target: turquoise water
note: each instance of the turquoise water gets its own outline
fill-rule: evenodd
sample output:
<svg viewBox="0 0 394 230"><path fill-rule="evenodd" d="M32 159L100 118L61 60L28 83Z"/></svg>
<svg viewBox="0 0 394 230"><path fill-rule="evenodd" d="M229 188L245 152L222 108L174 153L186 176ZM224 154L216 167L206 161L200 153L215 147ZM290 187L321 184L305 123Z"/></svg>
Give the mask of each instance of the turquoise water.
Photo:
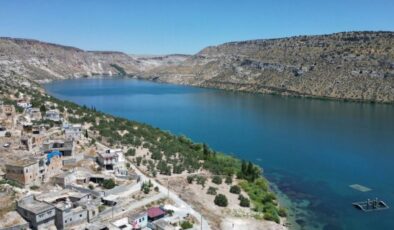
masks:
<svg viewBox="0 0 394 230"><path fill-rule="evenodd" d="M394 106L318 100L231 92L157 83L127 79L101 79L57 81L46 85L48 92L56 97L69 100L82 105L93 106L102 111L153 125L177 134L184 134L199 142L205 142L216 149L251 161L262 166L265 174L292 202L294 218L300 226L306 229L320 228L329 229L394 229L394 209L370 213L362 213L351 206L352 202L377 197L394 206ZM349 185L357 183L369 187L372 191L364 193L350 188Z"/></svg>

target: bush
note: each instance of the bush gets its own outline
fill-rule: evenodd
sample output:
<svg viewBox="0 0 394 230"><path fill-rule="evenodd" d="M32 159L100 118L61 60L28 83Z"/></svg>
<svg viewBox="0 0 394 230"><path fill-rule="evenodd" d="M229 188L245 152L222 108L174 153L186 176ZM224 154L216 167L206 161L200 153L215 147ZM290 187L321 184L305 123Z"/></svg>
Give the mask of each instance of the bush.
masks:
<svg viewBox="0 0 394 230"><path fill-rule="evenodd" d="M212 195L216 195L217 193L217 188L213 187L209 187L207 191L207 194Z"/></svg>
<svg viewBox="0 0 394 230"><path fill-rule="evenodd" d="M204 187L205 187L205 183L207 179L206 177L202 176L197 176L196 181L197 179L197 184L203 185L201 186Z"/></svg>
<svg viewBox="0 0 394 230"><path fill-rule="evenodd" d="M92 190L94 189L94 186L91 184L89 184L88 187L91 191Z"/></svg>
<svg viewBox="0 0 394 230"><path fill-rule="evenodd" d="M213 183L218 184L218 185L222 183L222 178L219 176L213 176L212 181Z"/></svg>
<svg viewBox="0 0 394 230"><path fill-rule="evenodd" d="M281 217L286 217L287 215L286 209L284 208L280 208L278 211L278 215Z"/></svg>
<svg viewBox="0 0 394 230"><path fill-rule="evenodd" d="M112 179L105 179L103 182L102 186L106 189L111 189L115 187L116 185L114 180Z"/></svg>
<svg viewBox="0 0 394 230"><path fill-rule="evenodd" d="M240 194L241 192L241 190L239 186L235 185L234 185L230 187L230 193L236 194Z"/></svg>
<svg viewBox="0 0 394 230"><path fill-rule="evenodd" d="M182 221L180 225L182 229L188 229L193 228L193 224L188 221Z"/></svg>
<svg viewBox="0 0 394 230"><path fill-rule="evenodd" d="M225 183L229 185L230 184L232 184L233 180L232 181L232 176L227 176L225 179Z"/></svg>
<svg viewBox="0 0 394 230"><path fill-rule="evenodd" d="M187 182L190 184L192 184L195 178L196 177L192 175L188 175L190 176L187 176Z"/></svg>
<svg viewBox="0 0 394 230"><path fill-rule="evenodd" d="M125 155L128 156L135 156L136 152L137 151L133 148L130 148L126 153Z"/></svg>
<svg viewBox="0 0 394 230"><path fill-rule="evenodd" d="M217 194L214 200L214 203L218 206L223 207L227 207L228 203L227 197L226 196L222 194L218 194L218 196Z"/></svg>
<svg viewBox="0 0 394 230"><path fill-rule="evenodd" d="M101 212L105 210L107 208L103 205L100 205L98 208L99 212Z"/></svg>
<svg viewBox="0 0 394 230"><path fill-rule="evenodd" d="M280 223L280 219L277 213L272 211L268 212L265 212L264 215L264 219L266 220L273 221L277 223Z"/></svg>
<svg viewBox="0 0 394 230"><path fill-rule="evenodd" d="M250 200L248 198L242 197L240 200L240 206L243 207L250 207Z"/></svg>

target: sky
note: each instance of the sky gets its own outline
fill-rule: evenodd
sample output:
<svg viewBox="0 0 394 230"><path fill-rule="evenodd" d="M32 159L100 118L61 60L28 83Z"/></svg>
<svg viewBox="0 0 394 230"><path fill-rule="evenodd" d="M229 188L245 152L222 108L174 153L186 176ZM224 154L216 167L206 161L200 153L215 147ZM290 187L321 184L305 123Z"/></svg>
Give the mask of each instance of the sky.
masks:
<svg viewBox="0 0 394 230"><path fill-rule="evenodd" d="M55 43L73 46L87 50L108 50L121 51L131 54L163 54L178 53L193 54L208 46L220 44L226 42L255 39L276 38L290 36L323 34L346 31L367 30L377 30L394 31L394 0L212 0L62 0L0 0L0 36L6 37L30 38Z"/></svg>

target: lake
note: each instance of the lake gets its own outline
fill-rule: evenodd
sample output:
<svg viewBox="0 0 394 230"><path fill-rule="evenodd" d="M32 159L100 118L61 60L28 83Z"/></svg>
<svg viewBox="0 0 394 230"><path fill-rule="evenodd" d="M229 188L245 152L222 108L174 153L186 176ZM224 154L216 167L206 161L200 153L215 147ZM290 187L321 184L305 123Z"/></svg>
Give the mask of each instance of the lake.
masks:
<svg viewBox="0 0 394 230"><path fill-rule="evenodd" d="M235 155L243 159L249 160L263 167L265 175L282 194L281 199L292 211L294 220L305 229L394 229L394 209L369 213L364 213L352 207L351 203L377 197L383 199L389 206L394 204L394 105L369 104L242 93L150 82L124 78L98 78L57 81L45 85L47 92L58 98L75 102L81 105L93 106L101 111L152 125L176 134L184 134L198 142L205 142L216 150ZM351 184L360 184L373 190L367 192L363 192L350 188Z"/></svg>

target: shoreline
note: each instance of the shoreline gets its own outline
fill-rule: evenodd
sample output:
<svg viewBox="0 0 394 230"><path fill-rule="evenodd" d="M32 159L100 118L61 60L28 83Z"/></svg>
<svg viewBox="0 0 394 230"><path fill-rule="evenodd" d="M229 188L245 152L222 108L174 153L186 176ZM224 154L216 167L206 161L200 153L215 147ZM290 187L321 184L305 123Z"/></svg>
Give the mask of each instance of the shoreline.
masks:
<svg viewBox="0 0 394 230"><path fill-rule="evenodd" d="M112 119L112 118L124 120L142 125L151 127L151 128L160 130L160 132L166 132L170 135L177 137L181 137L180 136L153 126L149 124L137 121L136 121L126 118L119 117L115 115L113 115L109 113L98 111L93 111L96 113L102 114L108 118ZM272 226L278 225L278 228L273 228L276 229L283 229L284 225L284 223L288 223L287 222L286 218L281 218L281 222L282 223L275 223L274 221L264 220L258 220L256 221L261 221L264 223L271 223ZM41 86L44 90L44 94L48 95L56 100L64 102L69 102L78 106L78 107L82 107L84 105L80 105L74 102L69 101L58 98L57 97L52 95L41 85ZM241 159L231 154L221 153L219 153L227 158L232 158L236 161L241 161ZM266 180L266 179L261 173L258 178L260 178L264 180ZM261 166L255 165L257 167L262 171L262 167ZM279 202L279 206L283 208L282 203ZM277 195L274 190L269 190L275 193L275 197ZM247 219L251 217L244 217L246 218L241 218L243 219ZM196 144L197 143L191 140L191 142ZM156 180L156 177L151 179ZM285 229L288 229L286 225ZM74 79L70 79L68 80L72 80ZM164 84L168 84L170 83L166 83ZM268 183L271 184L271 182ZM279 201L278 198L277 201Z"/></svg>

